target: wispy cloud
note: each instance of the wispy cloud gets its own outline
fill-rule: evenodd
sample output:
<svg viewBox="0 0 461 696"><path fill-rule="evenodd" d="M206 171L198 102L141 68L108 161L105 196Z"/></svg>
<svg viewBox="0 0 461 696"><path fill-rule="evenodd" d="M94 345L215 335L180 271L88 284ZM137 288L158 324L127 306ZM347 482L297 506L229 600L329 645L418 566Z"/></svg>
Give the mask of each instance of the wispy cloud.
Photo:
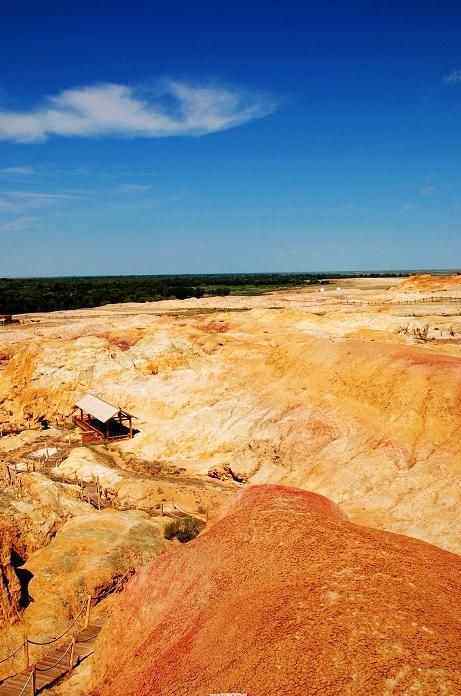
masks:
<svg viewBox="0 0 461 696"><path fill-rule="evenodd" d="M193 85L177 81L166 81L155 93L139 90L121 84L103 84L66 90L56 95L46 98L43 105L29 111L0 111L0 139L21 142L40 142L53 135L86 137L97 136L165 137L172 136L197 136L225 130L268 115L277 107L274 100L264 95L247 93L235 88Z"/></svg>
<svg viewBox="0 0 461 696"><path fill-rule="evenodd" d="M0 223L0 234L3 233L19 232L31 228L37 219L31 216L21 216L6 222Z"/></svg>
<svg viewBox="0 0 461 696"><path fill-rule="evenodd" d="M444 82L453 84L456 83L461 83L461 69L457 69L455 70L454 70L446 76L444 78Z"/></svg>
<svg viewBox="0 0 461 696"><path fill-rule="evenodd" d="M34 174L34 168L29 166L15 166L11 167L0 169L0 175L5 176L26 176Z"/></svg>
<svg viewBox="0 0 461 696"><path fill-rule="evenodd" d="M152 188L152 185L132 184L121 184L117 190L122 193L142 193L146 192Z"/></svg>
<svg viewBox="0 0 461 696"><path fill-rule="evenodd" d="M436 187L430 184L424 185L426 186L421 187L419 191L419 195L425 197L429 197L433 195L436 191Z"/></svg>
<svg viewBox="0 0 461 696"><path fill-rule="evenodd" d="M5 212L14 212L33 209L39 209L64 201L68 201L77 199L81 196L71 193L56 193L40 192L18 191L9 191L7 192L0 192L0 211Z"/></svg>

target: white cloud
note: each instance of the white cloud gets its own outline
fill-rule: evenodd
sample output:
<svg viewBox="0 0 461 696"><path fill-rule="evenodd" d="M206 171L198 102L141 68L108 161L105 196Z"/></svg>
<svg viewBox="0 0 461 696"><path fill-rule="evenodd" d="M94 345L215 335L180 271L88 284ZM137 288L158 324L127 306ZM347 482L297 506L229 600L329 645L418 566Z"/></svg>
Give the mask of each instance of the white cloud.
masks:
<svg viewBox="0 0 461 696"><path fill-rule="evenodd" d="M32 142L43 141L51 135L86 137L108 135L140 137L196 136L225 130L265 116L274 111L276 105L272 99L261 95L249 95L237 89L211 86L198 86L176 81L168 81L154 94L140 91L128 86L117 84L104 84L67 90L46 99L43 106L29 111L0 111L0 139L21 142Z"/></svg>
<svg viewBox="0 0 461 696"><path fill-rule="evenodd" d="M16 166L10 167L0 169L0 175L9 176L13 176L17 175L21 176L26 175L24 176L30 175L34 173L34 168L29 166Z"/></svg>
<svg viewBox="0 0 461 696"><path fill-rule="evenodd" d="M454 70L445 77L444 80L447 83L461 83L461 69L456 69L458 70Z"/></svg>

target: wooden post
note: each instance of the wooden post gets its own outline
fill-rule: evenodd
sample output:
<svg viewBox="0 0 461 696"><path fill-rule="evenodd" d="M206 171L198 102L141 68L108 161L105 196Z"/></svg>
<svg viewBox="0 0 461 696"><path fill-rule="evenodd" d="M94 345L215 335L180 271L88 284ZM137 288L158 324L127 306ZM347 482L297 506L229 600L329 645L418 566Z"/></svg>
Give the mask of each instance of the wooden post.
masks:
<svg viewBox="0 0 461 696"><path fill-rule="evenodd" d="M70 672L73 668L75 652L75 648L76 642L75 635L72 639L69 661L69 666L68 671Z"/></svg>
<svg viewBox="0 0 461 696"><path fill-rule="evenodd" d="M84 628L88 628L90 615L91 605L91 595L88 597L86 610L85 617L85 623Z"/></svg>

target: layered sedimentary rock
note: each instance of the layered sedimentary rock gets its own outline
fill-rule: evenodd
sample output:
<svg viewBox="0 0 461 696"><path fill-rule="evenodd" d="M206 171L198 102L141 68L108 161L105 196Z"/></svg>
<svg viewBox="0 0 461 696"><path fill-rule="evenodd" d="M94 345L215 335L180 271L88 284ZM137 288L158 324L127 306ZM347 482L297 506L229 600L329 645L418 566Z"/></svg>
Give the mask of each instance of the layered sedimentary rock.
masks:
<svg viewBox="0 0 461 696"><path fill-rule="evenodd" d="M121 453L136 459L182 468L193 475L206 476L208 472L231 467L236 474L257 482L283 482L325 494L341 504L355 520L415 536L454 550L460 550L461 526L457 512L461 499L459 486L461 363L460 346L441 342L415 342L394 332L405 320L388 314L338 312L319 317L297 305L283 310L257 309L239 314L215 315L214 324L202 317L184 318L180 323L169 317L147 319L141 315L143 339L123 351L104 337L45 336L39 346L18 345L17 354L0 376L0 384L21 383L21 366L27 365L28 388L8 393L8 404L18 417L32 409L36 417L68 412L74 399L88 388L135 413L138 432L134 440L117 446ZM115 475L75 453L60 468L64 473ZM108 324L118 323L120 337L130 331L130 321L113 318L108 314ZM89 317L85 331L96 330ZM445 320L439 317L433 324L439 328ZM214 327L223 325L226 329L217 333Z"/></svg>
<svg viewBox="0 0 461 696"><path fill-rule="evenodd" d="M324 694L457 693L461 691L461 558L428 544L399 535L364 528L348 522L334 504L321 496L281 486L253 486L241 494L221 519L192 543L160 557L131 581L98 640L95 653L92 696L196 695L235 692L259 696Z"/></svg>
<svg viewBox="0 0 461 696"><path fill-rule="evenodd" d="M182 472L176 479L233 473L231 481L280 482L319 492L339 503L354 521L414 536L457 552L461 551L460 490L461 366L461 337L459 276L446 279L421 277L393 283L384 280L338 281L338 285L319 289L293 290L260 297L236 297L123 305L42 316L40 323L2 333L0 347L11 357L0 373L0 412L18 427L28 419L68 414L75 399L90 390L135 414L136 438L112 447L105 460L75 451L59 470L86 478L100 474L119 490L120 503L148 508L169 496L128 480L106 460L108 456L155 482L155 466ZM424 285L421 304L406 304L409 292ZM451 300L446 304L424 302L442 295ZM459 294L459 306L451 301Z"/></svg>
<svg viewBox="0 0 461 696"><path fill-rule="evenodd" d="M459 553L461 549L460 490L461 364L461 289L459 276L446 279L421 277L395 282L384 279L342 280L322 288L302 288L256 297L233 297L123 305L34 316L34 325L16 325L0 333L0 428L37 428L0 439L0 464L15 463L25 472L25 457L38 456L44 445L54 447L66 458L55 467L43 461L42 473L20 473L21 486L8 489L0 498L0 513L12 526L1 553L1 606L6 623L0 639L0 659L22 642L24 631L36 638L57 634L77 612L88 593L100 597L117 585L117 579L164 551L163 522L135 512L96 511L78 498L80 492L69 480L100 481L106 501L121 509L158 514L161 508L174 511L175 504L212 521L220 505L250 483L282 483L323 494L339 505L352 522L406 534ZM171 690L174 654L182 656L177 693L194 693L188 663L205 679L196 683L205 693L247 690L230 663L235 643L249 692L285 688L270 671L267 683L250 681L286 653L299 693L309 693L303 674L310 670L315 688L330 693L416 692L457 693L457 662L452 660L456 618L446 598L449 586L456 601L459 587L450 572L457 560L426 545L356 527L341 519L334 505L304 494L290 495L270 487L271 494L250 492L215 528L178 554L179 561L159 561L171 599L158 588L156 570L144 576L142 592L133 585L134 633L127 614L120 613L122 642L127 656L135 649L136 684L123 661L123 686L148 694L149 688ZM135 439L106 445L82 447L68 416L76 399L89 390L135 414ZM110 649L101 642L101 669L114 669ZM257 653L254 623L267 645L268 653ZM337 662L330 651L340 636L346 636ZM56 419L56 428L41 432L38 423ZM309 664L297 654L298 639L306 647ZM157 609L144 601L152 584ZM195 641L210 658L210 667L194 649ZM216 626L234 642L219 642ZM447 643L446 659L440 658L443 632ZM213 677L222 669L227 681L220 685ZM326 679L316 668L325 662L329 667ZM166 645L166 663L154 656ZM302 664L302 676L295 671L293 655ZM150 670L154 662L159 682L152 682ZM279 673L288 679L288 668L282 660ZM418 666L422 669L421 684L414 680ZM105 693L100 671L96 688ZM237 615L242 604L253 608ZM291 555L303 572L291 566ZM180 609L175 623L173 603ZM439 614L433 598L440 596Z"/></svg>

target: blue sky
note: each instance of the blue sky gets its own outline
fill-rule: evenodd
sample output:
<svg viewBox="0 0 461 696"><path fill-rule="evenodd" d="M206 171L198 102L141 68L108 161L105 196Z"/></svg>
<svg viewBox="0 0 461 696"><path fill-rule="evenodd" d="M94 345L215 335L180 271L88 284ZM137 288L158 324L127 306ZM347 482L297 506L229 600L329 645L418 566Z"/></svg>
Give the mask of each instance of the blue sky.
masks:
<svg viewBox="0 0 461 696"><path fill-rule="evenodd" d="M244 272L461 267L461 6L438 3L317 3L225 3L81 2L23 2L2 10L0 53L3 67L0 77L0 274L13 276L76 274Z"/></svg>

